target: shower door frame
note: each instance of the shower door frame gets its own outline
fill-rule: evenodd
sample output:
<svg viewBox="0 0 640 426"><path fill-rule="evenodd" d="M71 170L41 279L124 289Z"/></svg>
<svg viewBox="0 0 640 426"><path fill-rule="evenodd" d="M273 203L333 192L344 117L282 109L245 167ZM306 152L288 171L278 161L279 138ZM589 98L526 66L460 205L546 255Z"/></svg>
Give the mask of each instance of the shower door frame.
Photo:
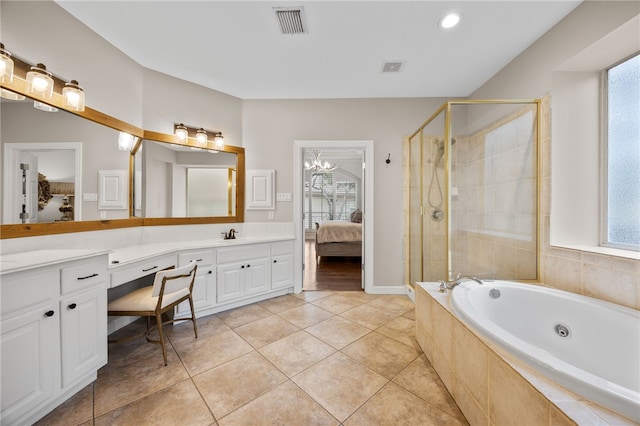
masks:
<svg viewBox="0 0 640 426"><path fill-rule="evenodd" d="M541 189L542 167L540 160L542 158L540 138L541 132L541 98L533 99L475 99L447 101L441 106L415 131L407 139L410 145L412 139L420 134L421 157L420 162L420 182L423 183L423 171L424 165L422 156L423 130L444 111L444 153L443 157L444 165L444 181L443 185L445 194L443 198L444 217L446 234L445 243L445 254L446 260L445 264L444 277L449 280L454 278L452 268L452 255L451 250L452 244L451 211L450 207L451 203L451 140L453 136L452 107L462 105L536 105L536 126L535 147L534 151L536 172L535 187L535 225L536 263L536 280L518 280L540 282L540 263L542 234L541 223ZM421 189L420 194L420 216L424 218L425 212ZM409 241L409 254L407 260L409 264L408 271L411 272L411 244ZM420 269L424 278L424 256L421 252L421 264ZM420 223L420 239L422 242L424 237L423 228L423 219ZM409 285L413 285L410 275L407 280ZM425 245L421 243L421 250Z"/></svg>

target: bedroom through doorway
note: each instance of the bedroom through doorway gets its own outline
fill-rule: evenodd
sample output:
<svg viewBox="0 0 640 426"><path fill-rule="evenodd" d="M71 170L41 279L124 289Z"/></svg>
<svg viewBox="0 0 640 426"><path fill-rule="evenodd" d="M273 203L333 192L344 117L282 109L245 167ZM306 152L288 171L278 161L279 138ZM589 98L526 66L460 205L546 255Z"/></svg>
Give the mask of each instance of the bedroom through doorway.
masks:
<svg viewBox="0 0 640 426"><path fill-rule="evenodd" d="M363 227L362 222L364 206L364 150L359 148L313 148L303 148L304 169L302 202L304 237L304 268L302 289L306 291L361 291L363 287Z"/></svg>

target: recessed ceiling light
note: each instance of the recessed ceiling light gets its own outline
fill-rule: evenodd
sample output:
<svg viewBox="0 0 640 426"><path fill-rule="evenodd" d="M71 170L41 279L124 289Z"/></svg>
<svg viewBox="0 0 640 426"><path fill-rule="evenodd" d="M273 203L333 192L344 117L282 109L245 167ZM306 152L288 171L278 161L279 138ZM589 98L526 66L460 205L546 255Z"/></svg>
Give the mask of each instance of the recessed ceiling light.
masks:
<svg viewBox="0 0 640 426"><path fill-rule="evenodd" d="M460 19L460 15L457 13L449 13L442 18L439 23L441 28L445 29L449 29L454 27L459 23Z"/></svg>

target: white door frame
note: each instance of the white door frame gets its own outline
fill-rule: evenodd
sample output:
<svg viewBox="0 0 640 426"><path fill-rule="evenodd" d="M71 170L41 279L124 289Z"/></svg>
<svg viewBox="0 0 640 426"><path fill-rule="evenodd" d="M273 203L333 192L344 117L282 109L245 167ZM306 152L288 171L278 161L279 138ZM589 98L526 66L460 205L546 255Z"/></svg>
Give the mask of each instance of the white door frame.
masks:
<svg viewBox="0 0 640 426"><path fill-rule="evenodd" d="M304 172L303 168L304 162L303 154L305 149L316 148L349 148L360 149L364 151L364 162L363 177L364 189L363 234L364 244L362 261L364 265L364 290L368 293L372 292L373 286L373 268L374 240L373 236L374 224L374 140L295 140L294 144L293 189L293 213L295 242L294 247L294 292L299 294L302 290L303 278L304 231L303 214L304 201L303 192Z"/></svg>
<svg viewBox="0 0 640 426"><path fill-rule="evenodd" d="M33 152L51 150L70 150L74 151L75 161L74 191L76 195L74 205L74 214L77 220L82 220L82 142L45 142L43 143L5 143L3 155L4 159L3 194L4 194L3 205L3 224L8 224L10 221L13 201L8 202L7 195L12 194L17 187L13 179L16 172L17 156L17 152L22 151L28 151Z"/></svg>

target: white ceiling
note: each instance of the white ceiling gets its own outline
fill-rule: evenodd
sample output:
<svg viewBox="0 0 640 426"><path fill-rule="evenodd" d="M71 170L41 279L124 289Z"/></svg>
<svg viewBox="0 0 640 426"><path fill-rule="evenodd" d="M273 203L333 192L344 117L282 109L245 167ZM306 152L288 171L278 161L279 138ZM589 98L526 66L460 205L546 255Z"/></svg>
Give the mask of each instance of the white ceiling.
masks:
<svg viewBox="0 0 640 426"><path fill-rule="evenodd" d="M581 0L487 1L213 1L78 1L56 0L58 4L142 66L244 99L418 97L466 97L491 77L577 6ZM272 7L304 6L308 34L282 35ZM441 30L437 22L450 10L462 14L461 24L450 30ZM382 73L383 62L396 60L405 61L399 73Z"/></svg>

